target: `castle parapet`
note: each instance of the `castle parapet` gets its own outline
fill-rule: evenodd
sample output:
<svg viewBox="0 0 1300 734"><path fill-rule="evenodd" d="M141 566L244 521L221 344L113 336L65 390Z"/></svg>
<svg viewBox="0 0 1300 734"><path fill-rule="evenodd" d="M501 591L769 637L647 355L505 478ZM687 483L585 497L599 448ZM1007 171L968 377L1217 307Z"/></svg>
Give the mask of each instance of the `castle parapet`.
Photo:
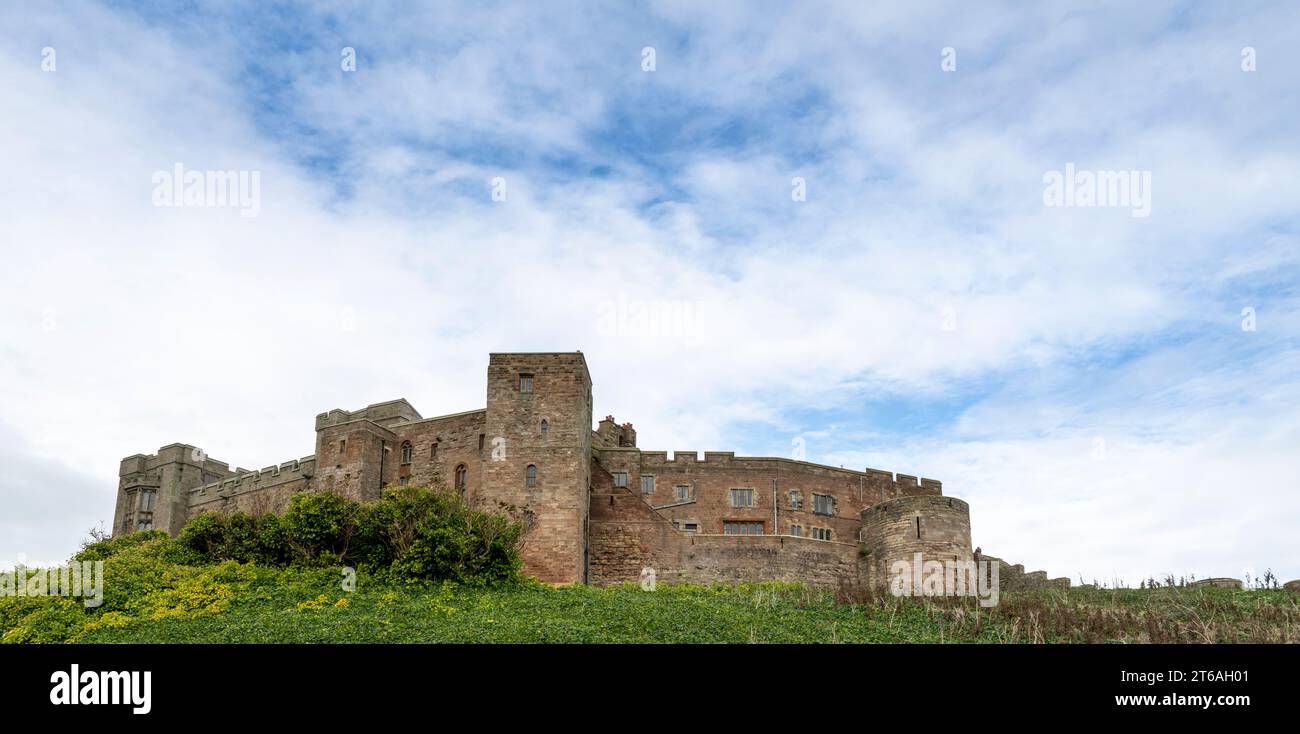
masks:
<svg viewBox="0 0 1300 734"><path fill-rule="evenodd" d="M330 426L358 420L368 420L384 427L423 420L419 412L404 399L398 399L374 404L357 411L349 411L341 409L332 409L316 416L315 427L317 431Z"/></svg>
<svg viewBox="0 0 1300 734"><path fill-rule="evenodd" d="M315 456L311 455L303 458L269 466L257 471L243 470L233 476L198 486L189 490L192 504L203 501L204 496L215 494L227 496L252 490L311 478L315 469Z"/></svg>

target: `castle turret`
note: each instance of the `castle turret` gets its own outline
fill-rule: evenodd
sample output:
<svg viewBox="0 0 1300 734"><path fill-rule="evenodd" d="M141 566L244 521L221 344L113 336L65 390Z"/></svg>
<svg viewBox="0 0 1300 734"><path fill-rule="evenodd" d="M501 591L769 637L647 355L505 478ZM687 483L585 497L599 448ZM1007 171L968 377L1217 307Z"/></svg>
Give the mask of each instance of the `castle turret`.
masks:
<svg viewBox="0 0 1300 734"><path fill-rule="evenodd" d="M923 561L964 562L973 561L968 504L960 499L938 495L916 495L898 497L868 507L860 513L862 524L862 542L868 558L870 580L877 585L888 585L892 566L898 562L905 562L910 569L918 552Z"/></svg>
<svg viewBox="0 0 1300 734"><path fill-rule="evenodd" d="M150 529L162 529L175 536L188 520L189 506L188 491L207 483L234 475L226 463L209 458L202 450L190 445L177 443L162 447L155 455L133 455L122 460L119 472L119 486L113 525L114 535Z"/></svg>

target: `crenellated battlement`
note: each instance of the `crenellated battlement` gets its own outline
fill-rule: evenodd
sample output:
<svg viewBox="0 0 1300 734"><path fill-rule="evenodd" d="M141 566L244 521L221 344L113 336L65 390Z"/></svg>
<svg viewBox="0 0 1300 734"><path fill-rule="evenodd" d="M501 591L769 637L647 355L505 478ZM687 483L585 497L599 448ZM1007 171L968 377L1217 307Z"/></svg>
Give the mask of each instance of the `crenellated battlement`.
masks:
<svg viewBox="0 0 1300 734"><path fill-rule="evenodd" d="M735 452L713 451L678 450L672 452L643 450L639 452L641 467L645 470L663 466L716 465L730 465L739 468L759 469L774 464L786 464L873 480L893 486L900 494L942 494L942 482L933 479L869 468L860 471L782 457L760 457L736 456ZM622 447L605 447L605 451L618 450Z"/></svg>
<svg viewBox="0 0 1300 734"><path fill-rule="evenodd" d="M314 428L318 431L328 427L359 420L368 420L385 427L424 420L421 414L404 398L372 404L355 412L336 408L317 415Z"/></svg>
<svg viewBox="0 0 1300 734"><path fill-rule="evenodd" d="M315 471L315 455L310 455L303 458L269 466L259 470L240 470L233 476L198 486L189 490L192 499L211 494L232 494L312 477Z"/></svg>

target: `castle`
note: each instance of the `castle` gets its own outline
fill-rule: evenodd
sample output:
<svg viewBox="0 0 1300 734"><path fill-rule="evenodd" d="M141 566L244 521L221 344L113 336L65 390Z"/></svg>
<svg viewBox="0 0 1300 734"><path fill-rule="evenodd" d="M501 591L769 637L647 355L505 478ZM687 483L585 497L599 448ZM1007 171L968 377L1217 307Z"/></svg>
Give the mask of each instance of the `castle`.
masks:
<svg viewBox="0 0 1300 734"><path fill-rule="evenodd" d="M583 353L494 353L488 358L486 408L425 419L404 399L375 404L357 411L334 409L315 417L315 455L254 471L230 467L188 444L172 444L151 455L133 455L122 460L113 533L158 528L175 536L190 518L207 511L279 512L298 491L330 491L360 500L377 500L387 485L449 485L479 507L516 507L526 522L523 551L524 572L544 582L606 584L638 580L644 568L654 568L659 581L698 583L794 579L825 588L852 581L879 582L893 562L922 553L926 560L967 561L973 558L967 502L943 495L940 481L872 469L857 471L782 458L738 457L729 452L649 451L638 449L634 427L605 416L593 431L592 380ZM1003 585L1036 582L1069 585L1067 581L1002 563Z"/></svg>

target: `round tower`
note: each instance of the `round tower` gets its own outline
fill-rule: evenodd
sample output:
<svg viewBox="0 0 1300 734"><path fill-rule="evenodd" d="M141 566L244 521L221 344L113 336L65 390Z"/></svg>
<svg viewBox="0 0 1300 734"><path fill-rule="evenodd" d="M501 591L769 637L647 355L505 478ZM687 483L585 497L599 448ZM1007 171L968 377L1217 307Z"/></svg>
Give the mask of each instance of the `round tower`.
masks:
<svg viewBox="0 0 1300 734"><path fill-rule="evenodd" d="M867 558L869 578L873 585L889 585L891 569L898 562L905 562L909 568L913 568L917 553L921 554L921 561L968 562L973 560L968 503L956 498L932 495L897 497L866 508L860 514L862 525L861 538Z"/></svg>

